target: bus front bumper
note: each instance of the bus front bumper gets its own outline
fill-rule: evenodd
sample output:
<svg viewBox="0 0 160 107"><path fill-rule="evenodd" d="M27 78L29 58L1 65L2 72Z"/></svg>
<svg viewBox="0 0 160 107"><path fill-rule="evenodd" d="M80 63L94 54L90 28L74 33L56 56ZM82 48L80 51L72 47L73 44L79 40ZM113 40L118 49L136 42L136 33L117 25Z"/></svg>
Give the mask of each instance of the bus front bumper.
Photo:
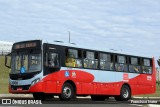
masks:
<svg viewBox="0 0 160 107"><path fill-rule="evenodd" d="M10 85L9 86L9 93L18 94L26 94L39 92L42 93L56 93L54 94L59 93L61 92L59 91L57 91L57 86L59 86L59 84L58 84L54 81L41 81L37 83L31 86L31 85L16 86ZM61 90L60 88L59 90Z"/></svg>
<svg viewBox="0 0 160 107"><path fill-rule="evenodd" d="M24 93L25 94L39 92L45 92L45 87L43 82L39 82L33 85L34 86L29 85L25 85L19 86L9 85L9 93L17 94Z"/></svg>

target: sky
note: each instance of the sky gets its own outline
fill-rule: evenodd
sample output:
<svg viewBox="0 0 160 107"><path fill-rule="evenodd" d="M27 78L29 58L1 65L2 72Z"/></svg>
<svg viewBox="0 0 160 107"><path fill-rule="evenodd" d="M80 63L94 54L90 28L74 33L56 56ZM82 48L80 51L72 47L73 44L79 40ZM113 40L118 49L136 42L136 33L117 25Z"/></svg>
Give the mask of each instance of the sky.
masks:
<svg viewBox="0 0 160 107"><path fill-rule="evenodd" d="M70 31L71 38L71 42L81 45L93 48L102 49L113 49L118 52L118 51L135 55L155 57L156 61L160 55L160 48L159 44L160 38L160 0L0 0L0 41L14 42L34 39L53 40L53 41L57 40L65 42L68 42L68 36Z"/></svg>

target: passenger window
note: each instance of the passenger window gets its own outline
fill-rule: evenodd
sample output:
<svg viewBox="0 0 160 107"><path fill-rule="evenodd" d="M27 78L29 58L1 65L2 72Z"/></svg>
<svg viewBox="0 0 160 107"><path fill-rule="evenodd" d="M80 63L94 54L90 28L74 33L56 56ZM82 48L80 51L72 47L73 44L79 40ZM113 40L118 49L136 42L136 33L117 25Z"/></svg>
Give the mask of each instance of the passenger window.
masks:
<svg viewBox="0 0 160 107"><path fill-rule="evenodd" d="M82 67L82 62L81 57L82 59L81 51L80 50L72 49L66 49L66 59L65 63L67 67Z"/></svg>
<svg viewBox="0 0 160 107"><path fill-rule="evenodd" d="M143 59L143 61L142 72L146 74L152 74L152 73L151 60L149 59Z"/></svg>
<svg viewBox="0 0 160 107"><path fill-rule="evenodd" d="M140 67L140 59L135 57L130 57L129 62L130 63L129 67L129 71L135 73L133 72L140 73L141 72Z"/></svg>
<svg viewBox="0 0 160 107"><path fill-rule="evenodd" d="M117 55L116 58L115 58L117 63L115 63L116 72L117 71L123 71L127 72L128 71L128 67L126 59L126 56L121 55Z"/></svg>
<svg viewBox="0 0 160 107"><path fill-rule="evenodd" d="M100 69L109 70L113 70L114 69L113 64L111 61L112 61L111 58L112 58L110 54L108 54L100 53Z"/></svg>
<svg viewBox="0 0 160 107"><path fill-rule="evenodd" d="M98 54L93 52L87 51L85 51L84 54L84 68L92 68L97 69L98 67Z"/></svg>

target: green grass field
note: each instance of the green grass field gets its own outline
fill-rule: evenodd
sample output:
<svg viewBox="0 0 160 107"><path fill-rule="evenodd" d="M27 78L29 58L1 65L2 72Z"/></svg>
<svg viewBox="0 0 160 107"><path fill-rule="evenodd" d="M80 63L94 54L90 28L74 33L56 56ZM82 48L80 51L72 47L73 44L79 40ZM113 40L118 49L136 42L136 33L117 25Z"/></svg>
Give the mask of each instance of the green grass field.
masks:
<svg viewBox="0 0 160 107"><path fill-rule="evenodd" d="M160 97L160 83L159 85L157 84L156 88L156 92L153 94L140 95L137 96L139 97Z"/></svg>
<svg viewBox="0 0 160 107"><path fill-rule="evenodd" d="M0 56L0 94L7 93L8 93L8 86L9 78L8 80L9 76L9 74L8 76L10 69L8 69L8 68L4 66L4 64L5 60L4 62L5 58L4 56Z"/></svg>
<svg viewBox="0 0 160 107"><path fill-rule="evenodd" d="M5 58L4 56L0 56L0 94L4 94L8 93L8 89L9 75L8 76L10 69L8 69L8 68L4 66ZM140 95L143 97L151 97L149 96L156 97L160 97L160 85L157 85L157 88L156 93L148 95Z"/></svg>

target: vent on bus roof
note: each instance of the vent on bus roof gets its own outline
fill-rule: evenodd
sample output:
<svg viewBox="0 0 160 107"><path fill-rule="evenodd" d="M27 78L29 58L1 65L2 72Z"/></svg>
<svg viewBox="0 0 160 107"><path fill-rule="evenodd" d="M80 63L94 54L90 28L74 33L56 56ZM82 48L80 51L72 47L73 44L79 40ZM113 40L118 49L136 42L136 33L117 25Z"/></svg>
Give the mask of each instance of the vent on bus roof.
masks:
<svg viewBox="0 0 160 107"><path fill-rule="evenodd" d="M109 50L116 51L118 50L112 49Z"/></svg>
<svg viewBox="0 0 160 107"><path fill-rule="evenodd" d="M53 42L63 43L65 42L61 41L56 40L56 41ZM77 45L74 43L68 43L70 44Z"/></svg>
<svg viewBox="0 0 160 107"><path fill-rule="evenodd" d="M77 44L74 43L69 43L75 45Z"/></svg>
<svg viewBox="0 0 160 107"><path fill-rule="evenodd" d="M64 43L63 41L53 41L55 42Z"/></svg>

